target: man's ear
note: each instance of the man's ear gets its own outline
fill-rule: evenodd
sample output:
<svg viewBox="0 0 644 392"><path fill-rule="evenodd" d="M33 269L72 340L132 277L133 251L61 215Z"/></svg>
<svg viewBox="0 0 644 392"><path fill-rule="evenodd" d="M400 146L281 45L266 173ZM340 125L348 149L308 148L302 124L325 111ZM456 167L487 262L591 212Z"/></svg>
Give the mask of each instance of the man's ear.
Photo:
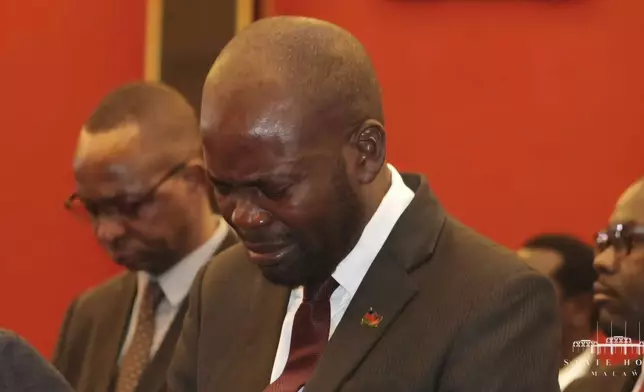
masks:
<svg viewBox="0 0 644 392"><path fill-rule="evenodd" d="M375 120L366 120L354 133L353 138L357 152L356 160L355 164L357 177L360 182L364 184L370 183L374 180L381 170L385 162L386 153L385 132L383 125Z"/></svg>

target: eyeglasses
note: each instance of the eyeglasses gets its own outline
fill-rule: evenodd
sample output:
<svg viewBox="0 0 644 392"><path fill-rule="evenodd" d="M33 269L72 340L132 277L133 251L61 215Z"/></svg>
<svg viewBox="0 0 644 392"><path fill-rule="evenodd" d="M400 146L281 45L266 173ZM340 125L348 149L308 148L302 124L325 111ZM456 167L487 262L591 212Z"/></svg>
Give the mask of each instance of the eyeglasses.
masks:
<svg viewBox="0 0 644 392"><path fill-rule="evenodd" d="M64 206L67 210L73 210L75 202L78 201L82 204L83 209L89 214L91 219L95 219L108 211L112 214L114 214L128 218L138 218L142 206L154 199L154 196L158 190L164 183L184 169L187 163L183 162L174 167L157 181L152 187L139 198L135 200L128 200L127 196L119 196L101 201L95 201L81 198L79 194L75 192L65 201Z"/></svg>
<svg viewBox="0 0 644 392"><path fill-rule="evenodd" d="M644 225L637 224L633 222L629 222L627 223L619 223L597 233L595 237L595 245L598 252L602 252L611 247L612 247L618 252L628 255L633 249L635 247L644 243Z"/></svg>

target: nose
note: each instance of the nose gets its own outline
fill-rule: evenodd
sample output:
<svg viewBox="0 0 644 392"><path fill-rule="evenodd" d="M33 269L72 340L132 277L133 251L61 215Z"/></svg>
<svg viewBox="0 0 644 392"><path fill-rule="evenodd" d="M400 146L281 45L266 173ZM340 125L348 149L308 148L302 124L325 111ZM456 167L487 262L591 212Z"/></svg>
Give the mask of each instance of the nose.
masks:
<svg viewBox="0 0 644 392"><path fill-rule="evenodd" d="M596 255L593 264L595 269L599 275L608 275L612 274L616 272L618 268L619 261L616 253L614 247L611 246Z"/></svg>
<svg viewBox="0 0 644 392"><path fill-rule="evenodd" d="M100 216L102 217L97 217L94 223L94 230L96 236L100 242L108 244L112 243L119 238L123 236L126 230L124 224L121 219L115 216Z"/></svg>
<svg viewBox="0 0 644 392"><path fill-rule="evenodd" d="M233 224L237 227L244 230L255 229L268 225L270 223L271 217L270 213L260 208L256 205L248 200L238 200L233 211L231 219Z"/></svg>

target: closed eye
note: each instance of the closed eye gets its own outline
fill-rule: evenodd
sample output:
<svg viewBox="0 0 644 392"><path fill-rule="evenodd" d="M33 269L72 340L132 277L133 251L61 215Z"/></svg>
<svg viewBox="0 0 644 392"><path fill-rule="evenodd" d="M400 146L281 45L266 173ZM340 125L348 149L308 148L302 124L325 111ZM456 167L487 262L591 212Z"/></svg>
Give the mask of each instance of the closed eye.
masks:
<svg viewBox="0 0 644 392"><path fill-rule="evenodd" d="M218 193L222 195L228 195L232 192L233 188L230 184L224 183L219 181L213 180L212 183Z"/></svg>
<svg viewBox="0 0 644 392"><path fill-rule="evenodd" d="M266 187L262 188L262 192L265 196L269 198L269 199L276 200L283 198L288 192L292 186L291 184L290 184L278 187Z"/></svg>

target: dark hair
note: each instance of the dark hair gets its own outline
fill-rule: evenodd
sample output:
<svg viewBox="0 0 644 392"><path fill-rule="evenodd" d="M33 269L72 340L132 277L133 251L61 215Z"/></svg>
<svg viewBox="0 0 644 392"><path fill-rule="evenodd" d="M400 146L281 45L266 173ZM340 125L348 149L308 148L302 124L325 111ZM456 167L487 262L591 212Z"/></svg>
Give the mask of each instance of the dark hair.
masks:
<svg viewBox="0 0 644 392"><path fill-rule="evenodd" d="M183 95L174 88L159 82L136 82L120 86L106 95L100 102L84 125L84 131L90 134L110 132L115 130L124 125L137 124L142 137L150 141L147 145L153 144L166 155L170 154L175 161L201 156L201 137L197 118L193 109Z"/></svg>
<svg viewBox="0 0 644 392"><path fill-rule="evenodd" d="M594 252L592 247L572 236L563 234L541 234L530 239L524 243L523 247L531 249L544 249L556 252L562 256L563 262L554 275L554 279L558 282L562 289L564 297L572 297L580 294L593 293L593 285L598 276L593 266Z"/></svg>

